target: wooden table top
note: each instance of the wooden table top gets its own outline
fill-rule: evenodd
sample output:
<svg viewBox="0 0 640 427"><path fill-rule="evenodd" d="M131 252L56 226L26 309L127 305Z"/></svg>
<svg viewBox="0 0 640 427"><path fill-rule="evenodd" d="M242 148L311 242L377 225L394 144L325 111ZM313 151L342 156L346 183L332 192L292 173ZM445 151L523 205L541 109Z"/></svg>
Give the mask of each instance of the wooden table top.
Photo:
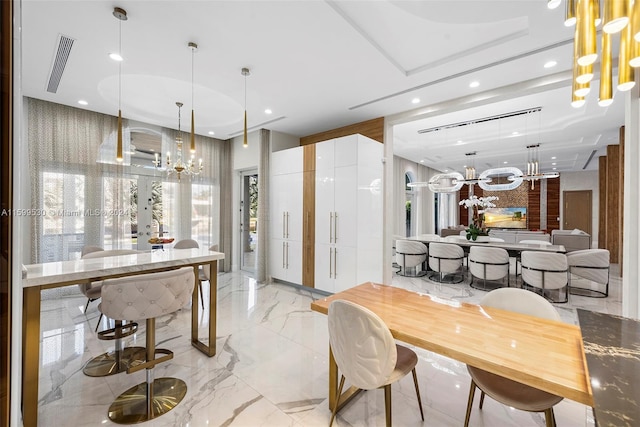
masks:
<svg viewBox="0 0 640 427"><path fill-rule="evenodd" d="M396 339L454 359L468 364L589 406L593 405L580 328L570 324L543 319L508 311L421 294L403 289L369 282L316 301L310 305L313 310L327 315L329 303L337 298L354 302L370 309L383 319Z"/></svg>

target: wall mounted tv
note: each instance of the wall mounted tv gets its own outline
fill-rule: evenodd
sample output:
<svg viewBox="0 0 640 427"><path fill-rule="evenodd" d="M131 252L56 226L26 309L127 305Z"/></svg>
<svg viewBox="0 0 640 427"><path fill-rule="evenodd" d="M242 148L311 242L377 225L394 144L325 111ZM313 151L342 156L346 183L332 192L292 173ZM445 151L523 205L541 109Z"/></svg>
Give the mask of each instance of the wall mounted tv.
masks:
<svg viewBox="0 0 640 427"><path fill-rule="evenodd" d="M487 208L484 212L484 223L485 227L490 228L525 229L527 229L527 207L507 207L505 208Z"/></svg>

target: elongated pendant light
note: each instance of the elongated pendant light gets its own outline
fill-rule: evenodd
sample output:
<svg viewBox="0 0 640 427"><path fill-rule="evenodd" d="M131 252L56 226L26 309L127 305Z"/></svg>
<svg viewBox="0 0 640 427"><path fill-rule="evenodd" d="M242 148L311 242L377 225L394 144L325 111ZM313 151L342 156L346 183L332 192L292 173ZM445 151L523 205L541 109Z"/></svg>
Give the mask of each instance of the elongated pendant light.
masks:
<svg viewBox="0 0 640 427"><path fill-rule="evenodd" d="M194 155L196 150L195 143L195 131L194 94L194 55L198 48L197 44L193 42L189 42L188 46L191 50L192 55L191 56L191 101L192 106L191 115L191 125L190 148L190 152Z"/></svg>
<svg viewBox="0 0 640 427"><path fill-rule="evenodd" d="M570 27L576 24L576 8L577 4L576 4L578 0L566 0L565 19L564 24L566 27Z"/></svg>
<svg viewBox="0 0 640 427"><path fill-rule="evenodd" d="M609 106L613 101L612 74L612 58L611 35L603 32L602 37L602 43L601 66L600 71L599 94L598 104L601 106Z"/></svg>
<svg viewBox="0 0 640 427"><path fill-rule="evenodd" d="M597 51L596 34L595 21L593 15L593 8L591 0L578 0L577 21L576 29L577 33L576 40L578 44L577 60L578 64L584 66L592 64L597 60Z"/></svg>
<svg viewBox="0 0 640 427"><path fill-rule="evenodd" d="M634 73L634 69L629 64L630 56L630 52L633 45L633 40L631 32L631 28L627 26L620 32L620 39L618 73L618 82L617 89L620 91L627 91L635 86Z"/></svg>
<svg viewBox="0 0 640 427"><path fill-rule="evenodd" d="M629 23L628 12L628 0L605 0L604 5L604 14L603 31L611 34L619 32Z"/></svg>
<svg viewBox="0 0 640 427"><path fill-rule="evenodd" d="M118 67L118 110L117 133L116 158L119 163L123 162L123 146L122 123L121 100L122 75L121 71L122 59L122 32L121 30L122 22L127 20L127 14L125 10L116 6L113 11L113 15L119 20L119 43L117 56L112 55L110 56L119 62Z"/></svg>
<svg viewBox="0 0 640 427"><path fill-rule="evenodd" d="M250 71L247 67L241 69L241 74L245 77L244 82L244 122L243 143L243 147L246 148L248 147L247 123L247 103L246 98L247 100L246 78L250 75Z"/></svg>

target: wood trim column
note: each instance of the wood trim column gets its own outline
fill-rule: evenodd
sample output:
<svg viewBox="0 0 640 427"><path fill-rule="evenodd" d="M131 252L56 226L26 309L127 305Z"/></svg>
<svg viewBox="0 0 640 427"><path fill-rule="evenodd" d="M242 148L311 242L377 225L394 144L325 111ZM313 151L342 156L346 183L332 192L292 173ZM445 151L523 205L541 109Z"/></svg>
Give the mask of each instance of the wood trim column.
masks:
<svg viewBox="0 0 640 427"><path fill-rule="evenodd" d="M618 242L619 253L618 260L620 271L622 273L623 261L623 256L624 222L624 167L625 127L621 126L619 133L619 155L618 160L619 168L618 191L618 200L619 202L618 217L617 221L619 225Z"/></svg>
<svg viewBox="0 0 640 427"><path fill-rule="evenodd" d="M316 157L315 143L303 147L303 231L302 242L303 246L302 263L302 282L304 286L315 287L315 201Z"/></svg>
<svg viewBox="0 0 640 427"><path fill-rule="evenodd" d="M607 176L607 160L606 156L599 156L599 190L598 229L598 248L605 249L607 246Z"/></svg>
<svg viewBox="0 0 640 427"><path fill-rule="evenodd" d="M607 189L606 194L607 228L606 248L610 251L610 259L611 263L619 263L619 256L620 252L619 243L619 235L621 231L619 227L620 203L619 197L620 175L620 166L619 162L620 154L618 145L609 145L607 148L607 168L606 185Z"/></svg>
<svg viewBox="0 0 640 427"><path fill-rule="evenodd" d="M13 106L12 102L13 90L13 1L2 1L0 7L0 91L1 95L0 108L1 117L0 136L0 207L3 212L11 212L13 207L12 198L12 191L13 185L12 176ZM12 238L12 216L3 213L0 217L0 233L2 237L0 241L0 425L10 426L10 401L11 379L11 320L12 278L11 274L12 258L11 244Z"/></svg>

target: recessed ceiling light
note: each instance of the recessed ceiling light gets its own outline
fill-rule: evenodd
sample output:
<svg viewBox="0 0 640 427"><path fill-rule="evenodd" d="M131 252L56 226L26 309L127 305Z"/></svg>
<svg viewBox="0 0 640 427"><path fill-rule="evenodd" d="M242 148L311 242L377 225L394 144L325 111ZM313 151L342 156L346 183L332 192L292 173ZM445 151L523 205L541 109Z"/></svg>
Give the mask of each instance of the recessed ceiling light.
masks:
<svg viewBox="0 0 640 427"><path fill-rule="evenodd" d="M553 161L552 166L555 166L557 164L554 162Z"/></svg>
<svg viewBox="0 0 640 427"><path fill-rule="evenodd" d="M458 140L457 143L457 145L461 145L464 144L463 140Z"/></svg>
<svg viewBox="0 0 640 427"><path fill-rule="evenodd" d="M444 172L448 172L450 170L446 169L445 168Z"/></svg>
<svg viewBox="0 0 640 427"><path fill-rule="evenodd" d="M416 98L418 97L414 98L413 98L411 102L414 104L416 104L420 102L420 98Z"/></svg>
<svg viewBox="0 0 640 427"><path fill-rule="evenodd" d="M504 161L503 164L508 164L508 161Z"/></svg>
<svg viewBox="0 0 640 427"><path fill-rule="evenodd" d="M514 131L513 130L512 135L516 136L519 135L519 132L517 131Z"/></svg>
<svg viewBox="0 0 640 427"><path fill-rule="evenodd" d="M553 170L557 170L557 168L555 167L553 168L551 169Z"/></svg>
<svg viewBox="0 0 640 427"><path fill-rule="evenodd" d="M209 131L208 133L209 135L213 135L216 133L213 131Z"/></svg>
<svg viewBox="0 0 640 427"><path fill-rule="evenodd" d="M110 53L109 56L112 60L120 62L121 61L123 61L123 58L120 54L116 53Z"/></svg>
<svg viewBox="0 0 640 427"><path fill-rule="evenodd" d="M472 81L469 85L470 88L475 88L479 86L481 84L477 81Z"/></svg>
<svg viewBox="0 0 640 427"><path fill-rule="evenodd" d="M266 115L267 113L267 115L272 114L272 110L270 109L264 109L266 110L264 111Z"/></svg>
<svg viewBox="0 0 640 427"><path fill-rule="evenodd" d="M554 160L556 159L556 156L552 156L551 159Z"/></svg>
<svg viewBox="0 0 640 427"><path fill-rule="evenodd" d="M556 66L557 65L557 61L553 60L549 60L551 61L547 61L544 65L544 68L551 68Z"/></svg>
<svg viewBox="0 0 640 427"><path fill-rule="evenodd" d="M420 159L420 163L424 163L424 162L423 158L421 161Z"/></svg>
<svg viewBox="0 0 640 427"><path fill-rule="evenodd" d="M88 105L88 102L85 100L80 100L79 99L78 104L85 106Z"/></svg>

